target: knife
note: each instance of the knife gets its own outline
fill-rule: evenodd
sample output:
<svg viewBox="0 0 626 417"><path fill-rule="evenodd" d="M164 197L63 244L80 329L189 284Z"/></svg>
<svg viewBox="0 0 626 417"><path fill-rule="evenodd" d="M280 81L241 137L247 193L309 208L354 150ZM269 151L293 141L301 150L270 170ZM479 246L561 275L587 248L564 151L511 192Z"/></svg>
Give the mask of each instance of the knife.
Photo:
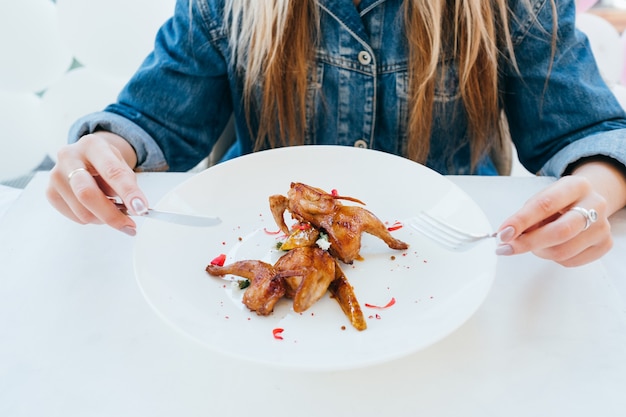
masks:
<svg viewBox="0 0 626 417"><path fill-rule="evenodd" d="M141 217L189 226L204 227L208 227L217 225L221 223L221 219L217 217L202 216L178 213L157 210L150 208L147 214L139 216L130 213L125 205L114 201L115 206L122 212L127 215Z"/></svg>
<svg viewBox="0 0 626 417"><path fill-rule="evenodd" d="M193 215L161 211L152 209L149 209L147 214L142 216L151 219L159 220L183 225L201 227L208 227L217 225L221 223L221 219L218 217L213 217Z"/></svg>

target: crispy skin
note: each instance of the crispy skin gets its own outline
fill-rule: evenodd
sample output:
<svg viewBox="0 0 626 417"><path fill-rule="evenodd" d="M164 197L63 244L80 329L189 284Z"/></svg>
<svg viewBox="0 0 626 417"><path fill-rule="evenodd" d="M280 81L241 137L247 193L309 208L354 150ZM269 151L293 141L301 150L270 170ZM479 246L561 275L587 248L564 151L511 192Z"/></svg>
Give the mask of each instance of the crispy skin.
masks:
<svg viewBox="0 0 626 417"><path fill-rule="evenodd" d="M296 313L305 311L321 298L327 291L330 283L336 278L335 261L332 256L325 251L317 247L299 247L288 252L277 261L274 266L278 273L284 280L287 288L286 292L286 296L293 299L293 309Z"/></svg>
<svg viewBox="0 0 626 417"><path fill-rule="evenodd" d="M330 250L331 254L345 263L350 264L355 260L362 259L360 253L362 232L366 232L380 238L392 249L403 250L408 248L408 244L393 237L382 222L371 212L361 207L355 206L344 206L338 199L354 201L363 204L358 200L348 197L335 196L320 189L303 184L292 182L287 197L276 195L270 197L270 208L277 224L285 234L289 232L284 220L284 213L287 209L293 218L301 222L308 222L316 228L327 232L331 245Z"/></svg>
<svg viewBox="0 0 626 417"><path fill-rule="evenodd" d="M243 260L224 266L208 265L205 270L210 274L216 276L223 276L229 274L240 276L250 280L250 285L244 293L243 302L250 310L255 311L260 315L268 315L272 312L277 301L284 296L293 299L293 308L295 312L302 312L308 309L325 294L331 281L335 280L335 260L325 251L317 247L302 247L293 249L285 254L273 265L257 260Z"/></svg>
<svg viewBox="0 0 626 417"><path fill-rule="evenodd" d="M293 311L300 313L305 311L318 301L329 290L354 327L359 330L363 330L367 327L360 306L352 288L336 260L327 252L317 247L300 247L287 252L273 265L257 260L244 260L232 263L224 266L208 265L205 270L212 276L236 275L250 280L250 285L244 293L243 302L249 309L263 316L269 315L273 310L277 302L283 297L293 298Z"/></svg>
<svg viewBox="0 0 626 417"><path fill-rule="evenodd" d="M251 310L262 316L269 315L273 310L275 305L285 294L285 285L282 279L277 276L277 272L271 264L256 260L242 260L225 266L207 265L206 270L210 275L217 276L223 276L229 274L240 276L246 278L250 281L250 285L246 290L243 297L243 303Z"/></svg>
<svg viewBox="0 0 626 417"><path fill-rule="evenodd" d="M279 227L282 232L289 235L289 229L285 222L284 217L284 213L288 208L288 200L285 196L279 195L273 195L269 197L269 203L272 214L276 223Z"/></svg>
<svg viewBox="0 0 626 417"><path fill-rule="evenodd" d="M363 207L345 206L338 200L347 200L362 204L359 200L349 197L333 195L315 187L293 182L287 196L275 195L269 197L270 208L276 224L289 237L285 249L291 249L273 265L257 260L243 260L224 266L208 265L205 270L213 276L236 275L250 279L250 285L245 291L243 302L248 308L260 315L269 315L281 297L293 298L293 311L298 312L306 311L329 290L356 330L364 330L367 326L360 306L352 287L335 258L349 264L360 258L361 239L363 231L383 240L390 248L401 250L408 248L408 244L392 237L383 223L374 215ZM290 231L284 219L285 211L289 211L292 218L303 224L310 224L313 228ZM320 231L326 232L331 245L328 253L315 245Z"/></svg>
<svg viewBox="0 0 626 417"><path fill-rule="evenodd" d="M335 269L336 273L335 279L331 283L328 288L329 291L336 300L351 323L357 330L361 331L367 329L367 324L361 308L357 298L350 283L338 264L337 264Z"/></svg>

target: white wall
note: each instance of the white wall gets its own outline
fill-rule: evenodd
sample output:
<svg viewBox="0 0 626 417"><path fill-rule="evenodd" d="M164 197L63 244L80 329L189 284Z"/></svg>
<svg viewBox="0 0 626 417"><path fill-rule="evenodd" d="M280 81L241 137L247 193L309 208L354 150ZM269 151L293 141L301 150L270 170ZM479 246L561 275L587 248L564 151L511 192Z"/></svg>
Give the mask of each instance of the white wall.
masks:
<svg viewBox="0 0 626 417"><path fill-rule="evenodd" d="M40 0L2 0L0 7L0 181L24 174L38 166L47 155L55 159L58 148L66 143L67 132L71 123L83 114L101 109L107 104L114 101L119 90L151 49L157 29L173 12L175 0Z"/></svg>

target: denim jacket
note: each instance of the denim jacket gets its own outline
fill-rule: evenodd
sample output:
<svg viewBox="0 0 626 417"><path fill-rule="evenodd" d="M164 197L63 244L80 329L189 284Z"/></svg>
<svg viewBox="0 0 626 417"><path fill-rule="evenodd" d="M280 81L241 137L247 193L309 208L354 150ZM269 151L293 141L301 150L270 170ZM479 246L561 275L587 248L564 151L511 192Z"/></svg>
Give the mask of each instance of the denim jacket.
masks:
<svg viewBox="0 0 626 417"><path fill-rule="evenodd" d="M120 94L117 102L100 112L88 115L76 122L70 131L70 142L96 130L107 130L121 135L133 145L138 155L138 170L189 170L208 155L233 113L238 141L226 157L252 152L253 144L245 118L242 101L242 79L233 68L228 40L228 26L223 24L223 0L178 0L174 14L158 32L154 49ZM522 0L510 0L509 5L517 18L510 21L519 73L510 67L503 67L501 76L502 104L520 160L529 171L554 176L561 176L570 164L585 156L606 155L626 165L626 115L601 78L586 38L575 27L575 5L573 0L557 0L559 24L557 50L551 67L552 8L547 0L530 0L539 20L529 14ZM407 144L407 47L401 23L402 0L362 0L356 9L352 0L318 0L321 22L321 36L312 68L316 73L308 89L306 144L333 144L371 148L405 156ZM496 174L493 163L486 157L474 172L470 172L470 155L463 112L451 111L459 102L457 73L453 62L440 62L440 69L445 75L445 82L437 86L428 166L443 174Z"/></svg>

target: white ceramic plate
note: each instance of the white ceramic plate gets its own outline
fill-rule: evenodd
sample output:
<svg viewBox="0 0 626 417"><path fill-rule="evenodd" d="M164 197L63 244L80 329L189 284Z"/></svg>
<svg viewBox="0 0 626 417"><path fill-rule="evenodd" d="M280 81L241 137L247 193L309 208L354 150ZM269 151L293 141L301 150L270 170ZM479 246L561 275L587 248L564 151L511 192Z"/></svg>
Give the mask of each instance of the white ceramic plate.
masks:
<svg viewBox="0 0 626 417"><path fill-rule="evenodd" d="M302 146L259 152L217 165L191 178L166 195L156 208L222 217L223 223L213 228L196 228L146 220L138 235L135 251L135 265L138 282L147 300L164 320L180 331L210 348L222 353L265 364L303 370L334 370L364 367L408 355L441 340L463 324L479 307L489 292L495 273L494 241L486 241L465 253L448 252L407 226L391 233L411 245L407 251L392 251L381 240L365 234L361 253L365 259L343 267L366 315L368 328L360 332L352 327L335 300L326 296L303 314L292 312L290 300L281 300L272 315L263 317L249 311L241 302L242 291L230 281L209 276L205 271L206 265L219 254L227 254L227 263L242 259L260 259L270 262L278 256L275 249L276 236L264 232L278 230L269 210L268 197L274 194L286 195L292 180L360 199L381 220L390 224L427 210L463 228L477 232L491 230L491 226L480 208L463 192L446 178L423 166L403 158L376 151L345 147L323 146ZM385 309L366 308L365 304L385 306L393 297L395 305ZM284 329L281 340L275 338L272 331L277 328Z"/></svg>

